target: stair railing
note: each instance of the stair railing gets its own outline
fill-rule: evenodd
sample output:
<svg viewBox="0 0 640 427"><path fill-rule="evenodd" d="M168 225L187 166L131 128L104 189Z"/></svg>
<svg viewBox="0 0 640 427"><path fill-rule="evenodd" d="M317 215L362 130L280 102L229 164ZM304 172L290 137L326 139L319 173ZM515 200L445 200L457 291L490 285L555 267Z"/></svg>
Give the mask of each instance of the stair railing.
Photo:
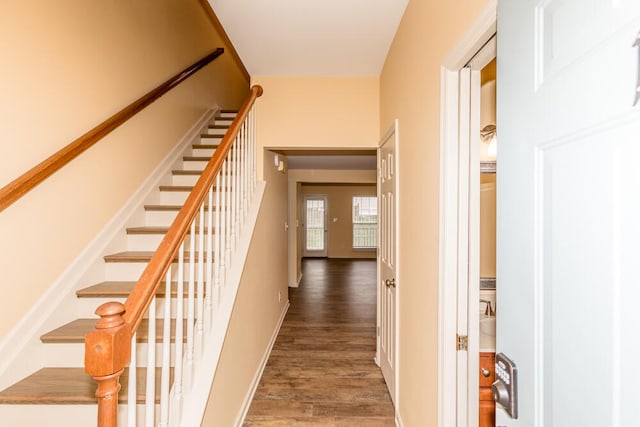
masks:
<svg viewBox="0 0 640 427"><path fill-rule="evenodd" d="M134 427L138 418L143 418L146 426L179 425L184 396L189 393L195 379L196 369L207 343L204 339L215 326L215 302L225 299L225 280L235 246L256 187L255 99L263 94L261 86L253 86L248 96L185 203L125 303L111 302L102 305L95 311L100 317L93 331L85 336L85 371L99 383L96 395L98 402L98 427L117 426L119 379L128 365L128 399L127 426ZM146 357L137 354L136 335L145 314L148 319L146 371L137 369L138 362ZM156 294L162 285L165 290L162 321L153 321L157 316ZM137 374L142 371L145 376L145 397L139 396ZM143 402L145 406L144 416L138 417L135 402ZM162 341L156 342L156 322L162 329ZM172 351L170 334L173 329L174 334ZM159 384L155 384L158 370L160 377ZM176 316L172 327L172 310ZM155 407L159 400L159 412ZM156 343L160 350L156 354Z"/></svg>
<svg viewBox="0 0 640 427"><path fill-rule="evenodd" d="M212 52L172 77L154 89L121 110L97 126L87 132L31 169L0 189L0 212L22 197L28 192L103 138L175 87L207 65L224 53L224 48L218 48Z"/></svg>

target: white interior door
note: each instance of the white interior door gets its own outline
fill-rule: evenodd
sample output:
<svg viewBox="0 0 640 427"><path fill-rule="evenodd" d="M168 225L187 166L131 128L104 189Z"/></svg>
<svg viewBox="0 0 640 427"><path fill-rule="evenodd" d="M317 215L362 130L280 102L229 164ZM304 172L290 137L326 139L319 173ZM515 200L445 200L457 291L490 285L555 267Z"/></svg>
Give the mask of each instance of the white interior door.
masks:
<svg viewBox="0 0 640 427"><path fill-rule="evenodd" d="M640 29L640 1L634 0L546 0L533 2L505 1L498 3L498 53L497 110L498 125L497 262L497 350L511 358L518 367L519 413L516 421L498 408L497 426L581 427L640 426L640 341L637 336L640 323L638 266L640 262L640 106L633 107L638 82L639 46L633 46Z"/></svg>
<svg viewBox="0 0 640 427"><path fill-rule="evenodd" d="M378 194L379 206L378 213L379 217L378 288L378 352L377 359L389 390L392 401L396 404L397 368L397 288L398 284L396 255L397 239L398 234L396 221L397 215L397 121L393 128L383 138L378 150Z"/></svg>
<svg viewBox="0 0 640 427"><path fill-rule="evenodd" d="M304 201L304 213L305 217L304 228L305 233L304 252L304 256L313 257L327 257L328 252L327 245L328 234L327 225L327 200L326 196L305 196Z"/></svg>

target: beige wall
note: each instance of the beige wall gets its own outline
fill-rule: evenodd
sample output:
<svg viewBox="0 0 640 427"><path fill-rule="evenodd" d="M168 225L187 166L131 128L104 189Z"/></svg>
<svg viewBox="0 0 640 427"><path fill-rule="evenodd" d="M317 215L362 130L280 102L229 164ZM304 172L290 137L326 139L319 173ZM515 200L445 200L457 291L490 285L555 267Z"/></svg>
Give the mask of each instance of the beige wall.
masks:
<svg viewBox="0 0 640 427"><path fill-rule="evenodd" d="M313 195L327 196L327 202L328 258L376 258L376 250L353 250L352 245L352 196L377 196L376 184L350 185L327 185L303 184L301 188L302 196L302 212L304 212L304 196ZM305 230L302 226L299 231ZM304 219L301 224L304 225Z"/></svg>
<svg viewBox="0 0 640 427"><path fill-rule="evenodd" d="M334 78L328 77L313 77L305 78L252 76L252 84L260 84L264 89L264 94L258 103L258 125L257 132L258 142L262 147L273 148L334 148L338 149L376 147L379 139L379 79L375 77Z"/></svg>
<svg viewBox="0 0 640 427"><path fill-rule="evenodd" d="M301 265L303 241L303 233L301 228L302 220L302 196L301 183L342 183L361 184L363 183L376 184L376 171L372 170L288 170L289 186L289 257L289 286L297 286L301 276Z"/></svg>
<svg viewBox="0 0 640 427"><path fill-rule="evenodd" d="M222 44L197 1L152 0L104 2L77 0L42 1L28 0L0 1L0 50L3 64L0 85L0 162L0 187L6 184L152 88ZM0 293L11 296L0 301L0 339L4 336L98 233L158 163L205 111L216 103L224 107L239 107L248 85L230 55L224 56L103 140L33 191L0 214L0 254L3 276Z"/></svg>
<svg viewBox="0 0 640 427"><path fill-rule="evenodd" d="M287 260L287 242L285 226L287 215L287 178L285 174L277 172L274 167L268 167L273 162L273 153L267 152L265 156L265 174L266 188L232 316L202 425L207 426L232 426L253 381L282 312L288 300L288 294L286 266Z"/></svg>
<svg viewBox="0 0 640 427"><path fill-rule="evenodd" d="M442 61L486 4L486 0L423 1L410 0L387 57L381 76L381 132L386 131L395 118L399 119L399 173L400 197L399 222L400 230L398 286L399 298L399 413L406 427L435 426L437 422L438 344L438 248L439 180L440 74Z"/></svg>

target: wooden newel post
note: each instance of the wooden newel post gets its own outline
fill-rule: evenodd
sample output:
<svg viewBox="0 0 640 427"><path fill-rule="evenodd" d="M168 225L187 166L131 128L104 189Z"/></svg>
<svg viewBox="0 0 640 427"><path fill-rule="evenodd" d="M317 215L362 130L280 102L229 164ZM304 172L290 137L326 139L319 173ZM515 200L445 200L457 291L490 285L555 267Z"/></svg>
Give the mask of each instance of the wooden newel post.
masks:
<svg viewBox="0 0 640 427"><path fill-rule="evenodd" d="M124 318L125 306L118 302L110 302L100 306L95 313L100 316L93 330L85 335L85 372L93 377L98 384L96 395L98 399L98 427L117 427L117 415L118 393L120 389L119 378L129 363L131 352L131 331Z"/></svg>

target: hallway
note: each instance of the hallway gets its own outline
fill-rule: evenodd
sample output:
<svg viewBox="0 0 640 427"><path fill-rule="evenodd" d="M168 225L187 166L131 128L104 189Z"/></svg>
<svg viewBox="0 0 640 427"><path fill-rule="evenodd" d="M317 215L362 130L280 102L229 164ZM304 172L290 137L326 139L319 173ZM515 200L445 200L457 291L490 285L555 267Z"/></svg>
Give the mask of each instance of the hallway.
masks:
<svg viewBox="0 0 640 427"><path fill-rule="evenodd" d="M303 276L299 288L289 288L290 306L246 418L244 426L315 426L358 427L394 426L394 410L380 370L374 363L376 344L376 261L372 260L322 259L303 259Z"/></svg>

